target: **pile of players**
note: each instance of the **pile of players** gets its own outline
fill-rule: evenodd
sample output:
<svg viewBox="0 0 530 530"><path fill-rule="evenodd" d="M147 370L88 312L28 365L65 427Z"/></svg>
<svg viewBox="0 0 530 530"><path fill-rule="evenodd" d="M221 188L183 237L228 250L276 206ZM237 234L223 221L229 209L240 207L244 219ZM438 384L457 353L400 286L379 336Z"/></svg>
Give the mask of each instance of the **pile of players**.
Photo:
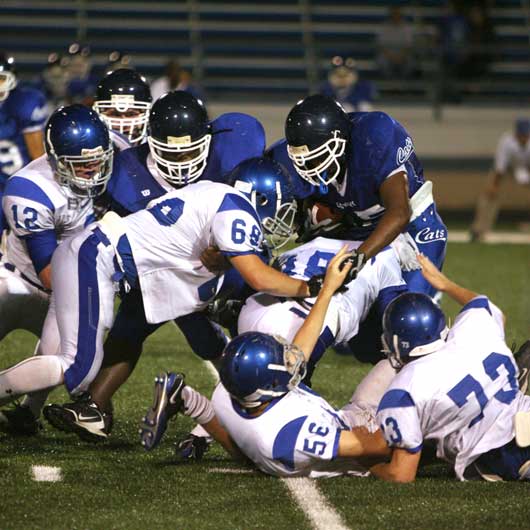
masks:
<svg viewBox="0 0 530 530"><path fill-rule="evenodd" d="M185 383L184 376L171 371L156 378L153 404L141 422L141 443L148 451L159 445L170 418L182 412L200 425L176 449L181 458L201 458L213 438L235 456L251 460L262 471L281 476L373 475L398 482L414 480L424 445L436 445L437 456L454 464L457 478L475 476L511 479L530 478L530 401L524 396L530 352L524 349L519 359L521 374L504 339L502 312L487 299L451 282L441 273L448 233L436 210L431 183L425 179L409 133L385 112L346 113L338 103L324 96L310 96L298 102L287 115L284 138L266 150L264 129L256 118L242 113L227 113L211 121L202 102L184 91L169 92L153 103L146 80L133 70L118 69L104 77L98 85L93 110L78 104L59 108L52 113L43 131L45 154L14 170L4 184L2 206L7 234L6 251L0 263L0 337L15 329L28 329L40 338L34 355L0 372L0 406L22 397L22 401L0 413L3 428L15 434L38 434L41 411L52 426L90 441L106 440L113 429L112 397L133 371L146 338L165 322L175 321L193 352L216 366L221 380L210 400ZM318 361L332 345L375 365L340 412L311 390L311 378L318 378ZM23 108L8 63L0 66L0 112L26 135L30 131L15 112ZM451 330L433 297L444 292L464 307ZM51 390L64 383L74 401L43 407ZM282 247L295 238L302 244L281 254ZM115 295L121 299L114 315Z"/></svg>

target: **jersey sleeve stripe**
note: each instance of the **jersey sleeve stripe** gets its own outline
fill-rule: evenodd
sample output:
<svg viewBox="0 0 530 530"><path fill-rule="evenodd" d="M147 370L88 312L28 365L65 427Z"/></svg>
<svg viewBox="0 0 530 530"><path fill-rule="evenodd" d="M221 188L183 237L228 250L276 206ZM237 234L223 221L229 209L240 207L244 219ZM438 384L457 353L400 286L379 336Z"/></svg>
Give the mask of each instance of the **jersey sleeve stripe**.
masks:
<svg viewBox="0 0 530 530"><path fill-rule="evenodd" d="M8 180L4 194L4 196L11 196L18 197L33 201L43 205L50 209L53 212L55 212L55 207L53 203L40 187L30 180L20 177L13 176Z"/></svg>
<svg viewBox="0 0 530 530"><path fill-rule="evenodd" d="M278 433L274 441L272 455L273 459L282 463L288 470L295 470L294 455L297 438L304 423L308 416L302 416L291 421L285 425Z"/></svg>
<svg viewBox="0 0 530 530"><path fill-rule="evenodd" d="M331 459L333 460L337 458L338 456L340 438L342 430L343 429L337 429L333 447L333 450Z"/></svg>
<svg viewBox="0 0 530 530"><path fill-rule="evenodd" d="M422 450L423 444L421 444L413 448L403 448L409 453L414 454Z"/></svg>
<svg viewBox="0 0 530 530"><path fill-rule="evenodd" d="M257 254L257 250L237 251L224 251L222 250L220 251L222 255L230 257L231 256L239 256L246 255Z"/></svg>
<svg viewBox="0 0 530 530"><path fill-rule="evenodd" d="M478 309L482 308L487 310L490 315L493 315L490 307L488 298L482 295L476 297L466 304L461 310L459 314L471 309Z"/></svg>
<svg viewBox="0 0 530 530"><path fill-rule="evenodd" d="M411 407L415 407L415 403L410 395L407 391L400 389L393 389L386 392L381 401L378 408L378 413L385 409L398 408Z"/></svg>
<svg viewBox="0 0 530 530"><path fill-rule="evenodd" d="M217 211L219 213L224 211L239 210L245 211L247 213L252 216L259 226L261 226L261 222L257 213L248 200L241 196L234 193L227 193Z"/></svg>

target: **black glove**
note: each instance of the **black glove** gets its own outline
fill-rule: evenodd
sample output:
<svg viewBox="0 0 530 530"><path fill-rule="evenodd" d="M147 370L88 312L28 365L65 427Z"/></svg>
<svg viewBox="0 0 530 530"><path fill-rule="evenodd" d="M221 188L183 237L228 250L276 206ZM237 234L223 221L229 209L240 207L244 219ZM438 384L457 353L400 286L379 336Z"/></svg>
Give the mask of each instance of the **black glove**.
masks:
<svg viewBox="0 0 530 530"><path fill-rule="evenodd" d="M314 297L318 296L324 282L325 274L321 274L311 277L307 282L309 293L309 297Z"/></svg>
<svg viewBox="0 0 530 530"><path fill-rule="evenodd" d="M352 267L346 276L341 287L339 288L337 292L343 292L347 290L346 285L355 279L366 263L366 257L364 253L361 253L356 250L353 250L350 256L343 260L340 266L340 271L348 263L353 263Z"/></svg>

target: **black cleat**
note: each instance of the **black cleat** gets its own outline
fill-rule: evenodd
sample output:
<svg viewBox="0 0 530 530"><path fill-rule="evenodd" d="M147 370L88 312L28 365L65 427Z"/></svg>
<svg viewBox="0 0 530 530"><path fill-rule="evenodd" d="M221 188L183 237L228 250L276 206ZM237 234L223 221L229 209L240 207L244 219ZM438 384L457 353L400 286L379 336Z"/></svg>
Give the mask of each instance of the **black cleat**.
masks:
<svg viewBox="0 0 530 530"><path fill-rule="evenodd" d="M520 390L524 395L527 392L529 383L530 371L530 340L527 340L519 349L517 352L514 352L514 356L519 369L519 373L518 380Z"/></svg>
<svg viewBox="0 0 530 530"><path fill-rule="evenodd" d="M113 418L112 414L108 414L101 411L96 403L92 401L91 396L87 393L83 393L73 402L62 405L56 404L47 405L43 410L44 416L53 427L64 432L71 432L77 434L82 441L93 442L98 442L106 440L109 436L112 430Z"/></svg>
<svg viewBox="0 0 530 530"><path fill-rule="evenodd" d="M190 433L186 438L175 444L175 451L176 457L180 460L191 460L200 461L204 455L209 449L211 444L213 443L213 439L209 437L196 436L196 435Z"/></svg>
<svg viewBox="0 0 530 530"><path fill-rule="evenodd" d="M34 415L28 407L17 404L11 409L5 409L0 411L0 430L13 435L30 436L36 435L39 431L43 429L42 423Z"/></svg>

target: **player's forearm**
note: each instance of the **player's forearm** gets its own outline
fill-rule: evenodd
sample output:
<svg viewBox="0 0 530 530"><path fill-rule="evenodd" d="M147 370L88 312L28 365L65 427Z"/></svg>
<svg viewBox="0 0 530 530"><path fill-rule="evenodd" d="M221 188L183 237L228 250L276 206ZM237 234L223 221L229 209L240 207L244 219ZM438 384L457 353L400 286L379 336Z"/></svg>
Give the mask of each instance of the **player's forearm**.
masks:
<svg viewBox="0 0 530 530"><path fill-rule="evenodd" d="M231 263L240 273L247 284L255 290L259 292L264 292L275 295L293 297L305 297L309 296L309 290L305 281L292 278L283 273L276 270L263 263L257 256L245 256L235 256L230 258Z"/></svg>
<svg viewBox="0 0 530 530"><path fill-rule="evenodd" d="M369 469L372 475L380 479L391 482L404 483L413 482L415 479L421 455L421 450L415 453L411 453L404 449L397 448L392 451L392 457L390 463L377 464Z"/></svg>
<svg viewBox="0 0 530 530"><path fill-rule="evenodd" d="M334 293L329 289L323 288L320 292L309 314L301 327L293 339L293 343L299 347L304 353L307 362L308 361L320 335L325 319L329 304Z"/></svg>
<svg viewBox="0 0 530 530"><path fill-rule="evenodd" d="M383 463L374 465L370 469L370 473L375 477L381 480L398 483L405 483L414 481L415 477L411 478L407 477L402 477L400 472L390 463Z"/></svg>
<svg viewBox="0 0 530 530"><path fill-rule="evenodd" d="M448 279L447 280L447 284L440 290L451 298L458 303L463 306L470 302L474 298L478 296L478 293L472 291L464 287L463 287Z"/></svg>
<svg viewBox="0 0 530 530"><path fill-rule="evenodd" d="M409 209L404 208L388 209L385 213L372 233L363 243L358 249L359 252L364 253L368 259L373 256L386 246L390 244L396 237L406 229L410 219L411 212L409 206Z"/></svg>
<svg viewBox="0 0 530 530"><path fill-rule="evenodd" d="M348 431L342 431L339 440L338 456L343 457L359 458L366 457L379 457L382 459L389 456L391 453L381 432L379 429L372 434L365 427L358 427Z"/></svg>

